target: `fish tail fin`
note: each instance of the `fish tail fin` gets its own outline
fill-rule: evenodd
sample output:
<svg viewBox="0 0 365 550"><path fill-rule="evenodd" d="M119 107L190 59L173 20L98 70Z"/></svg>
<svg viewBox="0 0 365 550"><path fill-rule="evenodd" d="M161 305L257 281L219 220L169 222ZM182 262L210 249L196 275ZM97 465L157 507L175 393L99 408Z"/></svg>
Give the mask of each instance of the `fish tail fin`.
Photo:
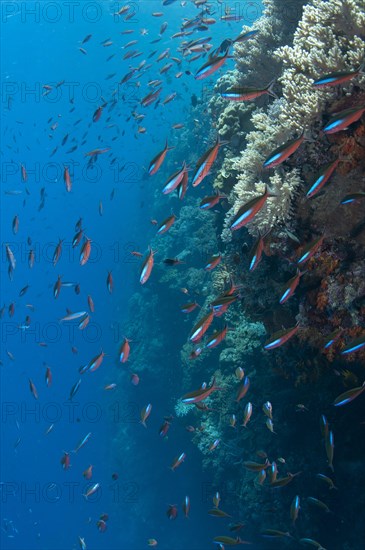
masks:
<svg viewBox="0 0 365 550"><path fill-rule="evenodd" d="M273 228L271 227L267 229L263 232L264 233L259 232L259 235L263 240L269 235Z"/></svg>
<svg viewBox="0 0 365 550"><path fill-rule="evenodd" d="M216 385L216 381L215 377L214 377L210 387L214 390L212 391L219 391L223 390L223 388Z"/></svg>
<svg viewBox="0 0 365 550"><path fill-rule="evenodd" d="M353 157L350 155L342 155L341 152L338 158L338 162L353 162Z"/></svg>
<svg viewBox="0 0 365 550"><path fill-rule="evenodd" d="M278 195L267 185L269 184L265 184L265 190L264 194L267 194L268 198L273 197L277 197Z"/></svg>
<svg viewBox="0 0 365 550"><path fill-rule="evenodd" d="M175 146L168 146L168 141L166 137L166 142L165 147L166 151L169 151L175 149Z"/></svg>
<svg viewBox="0 0 365 550"><path fill-rule="evenodd" d="M313 136L310 130L311 129L304 129L302 134L303 138L304 141L314 143L316 142L316 140Z"/></svg>
<svg viewBox="0 0 365 550"><path fill-rule="evenodd" d="M221 140L219 133L217 136L217 143L219 147L223 146L230 143L230 140Z"/></svg>
<svg viewBox="0 0 365 550"><path fill-rule="evenodd" d="M273 91L273 88L276 82L276 78L273 78L268 85L266 89L267 92L269 96L276 98L274 99L278 99L278 98L277 94Z"/></svg>

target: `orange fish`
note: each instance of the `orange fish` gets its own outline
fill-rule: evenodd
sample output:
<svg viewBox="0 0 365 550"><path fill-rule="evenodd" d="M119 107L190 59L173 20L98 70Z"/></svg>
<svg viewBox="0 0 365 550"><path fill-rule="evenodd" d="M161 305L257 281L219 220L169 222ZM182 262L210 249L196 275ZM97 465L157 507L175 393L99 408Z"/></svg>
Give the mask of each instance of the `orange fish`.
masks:
<svg viewBox="0 0 365 550"><path fill-rule="evenodd" d="M183 179L185 174L187 173L187 169L188 169L186 164L184 160L182 167L171 175L166 181L162 191L163 194L168 194L175 190L179 185Z"/></svg>
<svg viewBox="0 0 365 550"><path fill-rule="evenodd" d="M113 272L109 271L107 276L107 280L106 283L108 291L110 294L112 293L114 288L114 284L113 280L112 273Z"/></svg>
<svg viewBox="0 0 365 550"><path fill-rule="evenodd" d="M276 196L271 194L266 184L265 189L263 194L257 197L242 205L234 216L231 223L230 227L231 231L237 230L249 223L254 217L264 206L268 198Z"/></svg>
<svg viewBox="0 0 365 550"><path fill-rule="evenodd" d="M27 181L28 177L26 169L24 166L24 165L21 164L21 169L22 181L25 182Z"/></svg>
<svg viewBox="0 0 365 550"><path fill-rule="evenodd" d="M92 478L92 471L93 467L91 464L83 473L84 478L89 480L90 479Z"/></svg>
<svg viewBox="0 0 365 550"><path fill-rule="evenodd" d="M140 423L146 428L147 428L146 421L148 418L150 414L152 409L152 405L150 403L141 410L140 416L141 418Z"/></svg>
<svg viewBox="0 0 365 550"><path fill-rule="evenodd" d="M99 106L95 112L94 111L93 118L93 122L97 122L100 119L102 112L103 109L101 105L100 108Z"/></svg>
<svg viewBox="0 0 365 550"><path fill-rule="evenodd" d="M86 499L93 494L100 488L100 484L98 482L90 487L89 488L85 494L83 494L83 495Z"/></svg>
<svg viewBox="0 0 365 550"><path fill-rule="evenodd" d="M239 386L237 391L236 402L239 402L247 393L249 389L250 385L250 380L248 376L245 376L244 380L243 381Z"/></svg>
<svg viewBox="0 0 365 550"><path fill-rule="evenodd" d="M165 158L168 151L174 148L175 147L168 147L168 143L166 138L166 141L165 148L159 153L154 157L150 163L148 170L148 174L151 175L155 174L160 168Z"/></svg>
<svg viewBox="0 0 365 550"><path fill-rule="evenodd" d="M181 200L183 200L187 191L188 185L188 172L186 169L185 172L184 171L183 176L178 186L177 185L177 190L178 198Z"/></svg>
<svg viewBox="0 0 365 550"><path fill-rule="evenodd" d="M208 261L204 268L204 270L209 271L213 270L221 261L222 259L222 255L219 253L215 254L214 253Z"/></svg>
<svg viewBox="0 0 365 550"><path fill-rule="evenodd" d="M208 450L209 450L209 452L213 451L219 444L220 440L218 439L215 440L215 441L211 443Z"/></svg>
<svg viewBox="0 0 365 550"><path fill-rule="evenodd" d="M47 367L46 370L45 379L47 387L50 387L52 383L52 375L50 367Z"/></svg>
<svg viewBox="0 0 365 550"><path fill-rule="evenodd" d="M59 295L62 285L61 276L58 276L56 283L54 284L53 291L54 298L57 299Z"/></svg>
<svg viewBox="0 0 365 550"><path fill-rule="evenodd" d="M149 278L151 274L153 268L154 262L154 255L157 251L153 251L149 246L149 251L142 265L140 276L140 282L141 284L145 284Z"/></svg>
<svg viewBox="0 0 365 550"><path fill-rule="evenodd" d="M13 219L12 225L12 229L14 234L17 234L19 227L19 218L16 214Z"/></svg>
<svg viewBox="0 0 365 550"><path fill-rule="evenodd" d="M16 261L13 253L9 246L10 245L6 245L6 256L10 266L14 270L16 266Z"/></svg>
<svg viewBox="0 0 365 550"><path fill-rule="evenodd" d="M87 299L88 301L88 305L91 312L94 312L95 309L93 300L91 296L89 294Z"/></svg>
<svg viewBox="0 0 365 550"><path fill-rule="evenodd" d="M172 463L170 468L171 468L172 471L175 471L176 468L180 466L185 459L186 458L186 454L184 451L180 456L175 458Z"/></svg>
<svg viewBox="0 0 365 550"><path fill-rule="evenodd" d="M103 154L109 151L110 149L111 148L106 148L104 149L95 149L89 152L85 153L85 156L96 156L100 154Z"/></svg>
<svg viewBox="0 0 365 550"><path fill-rule="evenodd" d="M184 395L182 398L182 402L186 404L193 404L198 403L204 400L208 397L215 391L221 389L215 385L215 378L213 378L211 385L207 387L200 388L197 390Z"/></svg>
<svg viewBox="0 0 365 550"><path fill-rule="evenodd" d="M139 377L136 373L132 373L130 377L131 383L136 386L137 385L139 384Z"/></svg>
<svg viewBox="0 0 365 550"><path fill-rule="evenodd" d="M208 340L205 345L205 347L211 349L219 345L225 338L227 333L228 327L224 326L222 330L218 331L215 331L211 337Z"/></svg>
<svg viewBox="0 0 365 550"><path fill-rule="evenodd" d="M68 167L66 166L64 169L64 175L63 175L66 188L66 192L70 192L72 188L72 184L70 176Z"/></svg>
<svg viewBox="0 0 365 550"><path fill-rule="evenodd" d="M80 265L82 266L86 264L89 259L91 251L91 239L85 237L85 239L81 249L80 256Z"/></svg>
<svg viewBox="0 0 365 550"><path fill-rule="evenodd" d="M59 260L60 257L62 252L62 247L63 239L59 239L59 240L58 244L57 244L54 252L52 262L53 260L53 265L55 266Z"/></svg>
<svg viewBox="0 0 365 550"><path fill-rule="evenodd" d="M63 468L65 470L69 469L71 465L70 462L70 455L68 452L64 452L64 454L61 459L61 461L60 461Z"/></svg>
<svg viewBox="0 0 365 550"><path fill-rule="evenodd" d="M127 362L129 357L130 351L130 347L129 343L132 341L125 338L121 345L119 359L121 363L123 363Z"/></svg>
<svg viewBox="0 0 365 550"><path fill-rule="evenodd" d="M200 307L198 303L196 302L191 302L184 304L180 309L182 313L190 313L195 310L196 307Z"/></svg>
<svg viewBox="0 0 365 550"><path fill-rule="evenodd" d="M30 269L32 269L34 265L35 257L34 251L32 250L30 250L28 256L28 265Z"/></svg>
<svg viewBox="0 0 365 550"><path fill-rule="evenodd" d="M167 218L162 222L158 228L157 233L158 234L162 234L168 231L172 225L173 225L176 220L176 216L173 214Z"/></svg>
<svg viewBox="0 0 365 550"><path fill-rule="evenodd" d="M213 309L212 311L199 320L199 321L193 328L191 332L190 341L194 343L195 343L199 342L212 323L214 314Z"/></svg>
<svg viewBox="0 0 365 550"><path fill-rule="evenodd" d="M38 393L36 388L34 384L30 378L29 381L29 387L32 394L35 399L38 399Z"/></svg>
<svg viewBox="0 0 365 550"><path fill-rule="evenodd" d="M193 178L192 183L193 187L198 186L208 174L209 174L213 164L217 157L219 148L229 142L226 141L220 141L219 135L215 144L197 161L196 168Z"/></svg>
<svg viewBox="0 0 365 550"><path fill-rule="evenodd" d="M185 517L187 518L189 517L190 507L190 498L189 496L185 496L185 498L182 507Z"/></svg>
<svg viewBox="0 0 365 550"><path fill-rule="evenodd" d="M101 352L91 360L87 366L87 367L86 371L93 372L99 368L101 364L106 353L101 350Z"/></svg>
<svg viewBox="0 0 365 550"><path fill-rule="evenodd" d="M109 391L114 390L116 388L117 384L116 383L112 383L107 385L104 387L104 390Z"/></svg>

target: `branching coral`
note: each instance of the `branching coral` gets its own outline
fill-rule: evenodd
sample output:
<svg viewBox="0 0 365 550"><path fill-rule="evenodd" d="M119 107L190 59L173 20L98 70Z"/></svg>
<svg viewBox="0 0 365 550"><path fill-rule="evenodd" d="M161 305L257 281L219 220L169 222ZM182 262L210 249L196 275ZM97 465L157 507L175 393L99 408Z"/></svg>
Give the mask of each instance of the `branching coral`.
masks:
<svg viewBox="0 0 365 550"><path fill-rule="evenodd" d="M254 27L259 33L248 40L234 45L234 55L237 69L225 73L218 80L214 88L215 95L209 100L209 113L217 120L216 124L219 134L225 139L230 139L231 148L240 150L244 144L245 134L253 129L250 120L250 116L255 107L255 103L248 102L233 104L221 98L219 94L231 87L238 86L262 86L269 83L280 71L281 61L273 57L273 53L280 45L285 44L294 31L301 13L301 7L305 0L301 0L289 11L286 0L264 0L265 9L262 16L255 22ZM226 180L232 168L231 163L224 161L223 168ZM218 176L214 186L218 188L223 187L224 181ZM251 27L243 26L242 33L252 31Z"/></svg>
<svg viewBox="0 0 365 550"><path fill-rule="evenodd" d="M289 7L287 0L264 0L263 3L265 7L263 14L254 24L254 28L260 32L248 41L237 43L235 47L235 54L237 69L248 77L257 79L260 78L261 82L268 81L275 76L279 68L279 63L277 59L273 59L272 55L275 49L283 43L287 43L295 29L301 15L301 9L306 0L298 0ZM242 30L243 33L253 30L245 25Z"/></svg>
<svg viewBox="0 0 365 550"><path fill-rule="evenodd" d="M175 405L174 409L177 417L183 417L189 414L193 410L191 405L188 405L182 402L183 401L178 401Z"/></svg>
<svg viewBox="0 0 365 550"><path fill-rule="evenodd" d="M227 324L235 327L234 330L228 331L226 341L227 346L225 348L220 354L220 362L229 363L236 365L242 365L245 369L245 359L247 362L247 355L253 352L253 351L261 346L261 339L265 336L266 332L264 325L259 322L250 322L242 313L238 314L230 310L226 315Z"/></svg>
<svg viewBox="0 0 365 550"><path fill-rule="evenodd" d="M337 94L337 89L318 90L312 87L313 80L326 73L344 70L355 70L363 60L365 52L365 3L352 0L331 0L330 2L322 0L314 0L304 8L303 17L294 35L293 47L285 45L274 52L274 57L282 61L284 66L284 70L279 80L283 86L283 97L285 101L285 106L278 118L282 125L297 123L296 129L300 130L305 126L309 126L316 122L324 108L327 100ZM359 82L365 84L363 77Z"/></svg>
<svg viewBox="0 0 365 550"><path fill-rule="evenodd" d="M266 155L278 146L304 130L319 124L329 99L336 97L337 89L313 89L312 82L318 76L338 70L354 70L359 66L364 56L365 44L365 4L361 2L333 0L314 0L304 7L302 18L294 35L293 46L282 46L267 56L283 64L284 69L278 81L282 84L282 98L274 102L265 113L257 109L250 119L256 129L247 135L247 146L236 162L231 163L238 178L230 197L233 207L226 216L226 226L222 236L226 241L231 239L229 228L230 221L242 204L261 193L264 185L261 167ZM292 200L300 183L299 171L293 169L283 174L276 174L266 180L278 196L267 203L261 213L248 228L251 233L269 228L290 218ZM356 84L365 87L365 79L361 76ZM263 51L257 50L257 57L262 60ZM349 84L347 90L355 85Z"/></svg>

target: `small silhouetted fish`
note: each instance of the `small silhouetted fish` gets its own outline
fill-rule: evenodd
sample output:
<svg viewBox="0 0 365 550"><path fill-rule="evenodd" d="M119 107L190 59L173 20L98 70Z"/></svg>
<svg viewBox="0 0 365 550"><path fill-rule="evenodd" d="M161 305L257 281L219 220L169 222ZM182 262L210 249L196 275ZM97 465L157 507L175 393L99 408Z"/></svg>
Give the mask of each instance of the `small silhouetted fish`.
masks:
<svg viewBox="0 0 365 550"><path fill-rule="evenodd" d="M177 258L167 258L162 261L168 266L174 266L182 263L185 263Z"/></svg>
<svg viewBox="0 0 365 550"><path fill-rule="evenodd" d="M29 287L29 285L27 285L21 289L19 293L19 297L23 296L27 291Z"/></svg>

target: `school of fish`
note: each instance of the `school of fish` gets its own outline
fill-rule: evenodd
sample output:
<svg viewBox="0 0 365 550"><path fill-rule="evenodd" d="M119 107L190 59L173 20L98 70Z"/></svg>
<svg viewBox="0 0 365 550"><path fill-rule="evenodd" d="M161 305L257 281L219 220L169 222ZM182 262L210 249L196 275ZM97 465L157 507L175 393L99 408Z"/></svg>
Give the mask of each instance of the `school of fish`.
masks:
<svg viewBox="0 0 365 550"><path fill-rule="evenodd" d="M148 109L164 109L166 105L179 99L171 78L186 80L187 93L189 79L200 80L213 77L231 58L233 44L246 42L250 48L250 39L259 34L256 29L240 34L240 15L224 5L221 0L216 5L206 0L160 0L160 11L151 12L151 18L163 18L170 5L180 6L183 16L166 40L169 24L162 22L158 36L150 41L155 49L147 56L139 48L149 35L148 28L122 30L126 41L121 43L120 36L106 39L99 46L112 50L116 43L121 48L124 62L134 64L120 79L119 85L133 87L137 98L126 121L133 126L131 131L125 123L121 134L130 131L135 140L148 131ZM254 383L240 366L234 372L235 383L230 387L219 387L214 379L208 380L203 372L199 372L201 385L181 392L181 402L206 412L211 405L217 406L227 390L235 395L236 409L226 421L235 431L252 429L252 420L261 415L269 437L279 436L280 428L275 422L275 412L270 400L258 407L254 400ZM229 147L229 143L217 137L208 149L201 143L196 144L198 160L185 159L173 173L160 177L165 160L179 150L179 140L173 145L161 134L159 151L146 161L146 174L164 196L174 192L181 202L189 190L193 193L212 173L221 148ZM86 328L97 308L91 294L83 293L83 282L64 280L59 264L62 260L65 240L69 238L77 254L79 267L88 264L93 253L93 228L83 226L82 214L68 234L55 241L50 260L55 270L49 293L53 304L66 299L69 287L84 300L79 310L74 312L66 306L64 314L57 319L60 324L75 324L81 332ZM207 311L202 311L187 338L194 348L189 358L194 359L205 349L212 349L222 344L231 328L225 324L210 332L211 326L241 299L240 288L232 281L229 287L212 301ZM249 460L243 460L240 467L252 473L255 486L271 491L280 491L289 484L294 484L301 471L292 473L283 458L269 457L263 450ZM275 528L275 524L257 534L263 539L280 540L325 550L321 543L308 536L297 538L295 528L305 500L305 513L331 513L326 503L310 495L295 495L288 512L288 528L285 532ZM116 162L117 153L112 146L105 146L102 139L92 150L86 150L87 137L86 130L81 144L74 139L70 130L51 151L50 158L62 150L64 159L63 174L64 192L72 195L74 185L73 174L65 156L80 150L91 167L98 162L99 157L106 155L111 165ZM230 546L253 543L236 534L245 528L239 516L227 526L223 520L235 518L237 513L220 509L220 495L217 491L206 511L226 533L215 537L211 540L220 550ZM301 243L293 276L287 281L277 302L282 305L293 296L303 276L307 262L319 252L326 238L325 234L319 234L307 243ZM333 478L335 469L334 442L335 426L331 426L325 416L320 416L320 431L327 468L312 475L330 489L337 489ZM138 279L141 286L148 284L153 278L155 262L159 261L170 268L185 263L177 257L158 259L158 247L154 250L151 242L145 242L145 252L132 251L132 256L140 262ZM107 356L115 357L113 350L93 350L70 381L69 401L73 400L84 381L103 365ZM235 232L248 225L274 196L267 185L262 194L242 205L231 220L230 231ZM221 92L221 97L229 102L252 101L259 97L277 98L274 81L255 87L235 87ZM302 134L279 146L268 155L262 166L264 172L276 169L301 147L305 147L307 129L303 128ZM323 127L323 135L345 130L364 115L365 105L361 105L334 115ZM114 128L113 111L117 104L114 92L91 112L87 127L104 124ZM286 328L281 327L262 344L267 353L284 345L301 330L299 324ZM354 67L352 71L332 73L313 82L314 87L340 86L361 74L363 69ZM322 168L306 193L308 200L322 190L335 171L341 159L336 159ZM73 450L60 450L60 464L65 473L94 435L90 432L81 435ZM38 380L26 379L32 399L38 400L55 382L50 365L44 364L44 389ZM184 470L184 462L190 460L189 453L179 448L177 439L176 456L160 460L170 472L172 485L177 469ZM179 517L179 508L186 519L194 513L194 504L186 494L181 505L171 504L160 515L174 521ZM7 309L10 319L25 307L21 300L31 287L25 280L18 292L1 309L1 318ZM166 206L166 217L160 221L150 219L156 230L153 246L180 218ZM10 281L15 284L18 258L9 239L2 245ZM334 398L332 405L337 408L347 405L365 393L365 382L361 386L352 388ZM203 197L197 194L198 208L204 211L216 208L227 196L210 191ZM126 335L118 347L117 362L127 365L133 353L133 335ZM267 234L260 235L251 252L249 271L254 271L261 261ZM19 166L21 190L6 190L5 195L25 196L23 207L29 194L27 167L25 163ZM86 501L101 488L100 482L93 482L93 466L89 457L82 476L91 483L83 495ZM14 243L24 228L19 208L14 213L10 232ZM153 395L150 403L145 403L140 412L140 425L148 429L153 412ZM38 270L36 253L30 235L27 239L27 261L29 270ZM363 337L346 343L341 355L354 354L365 347L365 341ZM163 439L175 430L173 416L165 416L157 434ZM224 260L224 253L216 252L200 268L210 273ZM208 36L218 21L227 25L227 34L237 31L234 38ZM37 305L27 304L25 319L19 319L19 330L26 331L32 326L31 314ZM79 41L78 51L83 56L89 56L88 48L96 38L91 33ZM134 8L126 3L115 15L127 22L133 18ZM107 294L113 294L115 282L112 271L106 270L104 286ZM201 306L189 296L189 301L179 308L187 316ZM55 116L46 124L54 142L60 118ZM95 524L100 533L108 528L108 514L103 514ZM41 187L38 211L46 208L47 188ZM103 217L106 203L97 198L94 211ZM342 204L363 200L363 194L343 197ZM118 383L112 380L102 388L107 392L118 391ZM144 384L137 373L129 372L131 385ZM185 18L183 9L187 7L196 7L196 17ZM211 440L209 452L215 452L224 442L219 439ZM305 404L296 404L291 410L305 415L308 410ZM44 83L43 95L64 84L61 80L56 86ZM341 335L340 331L323 344L326 349ZM81 549L87 549L85 538L80 534L78 544ZM15 361L16 350L5 350L10 361ZM173 124L172 130L177 131L185 126L186 121ZM158 546L152 533L145 546ZM186 425L186 430L193 433L198 427ZM113 473L111 477L115 481L119 474ZM183 293L190 295L189 289L182 289ZM52 424L46 431L46 436L53 428ZM39 342L39 346L47 346L47 342ZM86 121L76 120L75 126ZM138 64L132 60L142 57ZM72 352L77 355L77 350L73 345ZM114 199L115 188L109 198Z"/></svg>

